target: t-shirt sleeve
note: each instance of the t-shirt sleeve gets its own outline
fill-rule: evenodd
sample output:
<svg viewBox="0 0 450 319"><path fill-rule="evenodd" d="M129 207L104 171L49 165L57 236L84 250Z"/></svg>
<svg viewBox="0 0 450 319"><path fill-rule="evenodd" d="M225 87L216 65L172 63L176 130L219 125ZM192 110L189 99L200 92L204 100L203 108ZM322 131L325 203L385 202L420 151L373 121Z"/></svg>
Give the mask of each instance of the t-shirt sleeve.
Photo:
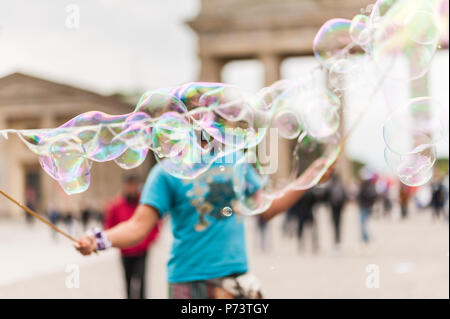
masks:
<svg viewBox="0 0 450 319"><path fill-rule="evenodd" d="M251 196L254 194L263 187L264 182L261 176L257 173L255 168L250 164L247 164L247 166L245 170L245 178L247 186L246 193L247 196Z"/></svg>
<svg viewBox="0 0 450 319"><path fill-rule="evenodd" d="M144 186L141 196L140 203L146 205L154 207L162 217L170 210L172 201L171 199L172 195L169 178L167 173L158 165L153 168L148 177Z"/></svg>

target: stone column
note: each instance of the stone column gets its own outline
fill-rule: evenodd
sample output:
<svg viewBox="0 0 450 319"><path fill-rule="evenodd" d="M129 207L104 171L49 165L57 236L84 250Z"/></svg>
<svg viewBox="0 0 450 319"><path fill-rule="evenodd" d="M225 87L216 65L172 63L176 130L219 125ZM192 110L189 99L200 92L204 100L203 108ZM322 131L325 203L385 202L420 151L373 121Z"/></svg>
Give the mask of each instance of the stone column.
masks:
<svg viewBox="0 0 450 319"><path fill-rule="evenodd" d="M221 82L221 78L222 78L221 74L223 67L225 64L224 60L217 58L206 56L201 56L200 58L201 62L201 66L199 78L200 81L209 82Z"/></svg>
<svg viewBox="0 0 450 319"><path fill-rule="evenodd" d="M277 172L274 177L278 180L282 180L288 176L291 169L292 157L292 142L283 138L279 137L278 140L278 151L272 146L270 144L270 139L271 138L267 137L267 142L268 148L271 152L269 155L271 162L277 160L278 164ZM265 86L269 86L281 79L281 68L282 58L276 54L270 53L265 54L261 55L260 59L264 66L264 80ZM266 141L263 141L264 144Z"/></svg>
<svg viewBox="0 0 450 319"><path fill-rule="evenodd" d="M345 152L345 145L336 165L336 171L345 185L349 186L353 179L353 176L351 163ZM347 132L345 125L345 97L344 92L341 92L341 95L339 96L340 104L339 114L340 120L339 130L338 131L342 139ZM326 87L330 89L329 78L329 74L327 71L326 76Z"/></svg>
<svg viewBox="0 0 450 319"><path fill-rule="evenodd" d="M282 61L281 57L277 56L276 54L268 53L267 54L263 54L260 59L264 66L264 72L265 76L264 80L265 86L269 86L275 82L281 79L281 65Z"/></svg>
<svg viewBox="0 0 450 319"><path fill-rule="evenodd" d="M344 149L341 154L337 164L337 172L340 176L344 184L345 185L349 186L353 179L352 165L349 159L346 154L344 145ZM345 118L345 96L342 94L340 98L341 104L339 111L340 120L339 133L342 139L346 135Z"/></svg>
<svg viewBox="0 0 450 319"><path fill-rule="evenodd" d="M353 178L352 166L350 161L345 152L345 145L344 148L336 164L335 169L336 173L340 176L344 184L344 185L348 185L352 182ZM340 120L338 134L343 138L347 132L345 125L345 97L344 92L341 92L339 98L341 105L339 109L339 116ZM328 89L332 89L329 82L329 73L325 71L325 85ZM346 79L342 79L341 81L346 81Z"/></svg>

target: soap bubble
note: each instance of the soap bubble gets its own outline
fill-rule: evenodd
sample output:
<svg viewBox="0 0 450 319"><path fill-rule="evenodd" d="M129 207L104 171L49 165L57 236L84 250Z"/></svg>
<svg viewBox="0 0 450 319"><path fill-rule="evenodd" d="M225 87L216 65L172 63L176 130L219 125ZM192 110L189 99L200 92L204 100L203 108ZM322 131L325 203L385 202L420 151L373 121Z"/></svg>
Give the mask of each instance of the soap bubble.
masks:
<svg viewBox="0 0 450 319"><path fill-rule="evenodd" d="M407 17L405 22L408 27L407 32L410 39L415 42L419 44L426 45L432 44L437 42L439 38L439 31L436 18L431 12L422 10L418 10L413 12Z"/></svg>
<svg viewBox="0 0 450 319"><path fill-rule="evenodd" d="M222 215L226 217L228 217L232 216L233 212L233 210L229 207L224 207L222 210Z"/></svg>
<svg viewBox="0 0 450 319"><path fill-rule="evenodd" d="M403 80L410 80L417 79L423 76L428 70L437 48L437 29L435 20L433 16L430 12L430 8L425 1L401 1L397 2L393 1L378 1L376 8L371 15L372 23L376 23L376 28L374 33L373 50L373 57L375 61L380 69L381 74L394 79ZM419 19L417 21L413 20L415 16Z"/></svg>
<svg viewBox="0 0 450 319"><path fill-rule="evenodd" d="M436 4L434 6L433 11L436 18L437 16L437 23L439 30L439 39L441 43L449 43L449 0L435 0Z"/></svg>
<svg viewBox="0 0 450 319"><path fill-rule="evenodd" d="M370 19L368 16L359 14L355 16L352 21L350 26L349 33L352 40L363 48L367 45L372 41L372 34L373 30L370 25Z"/></svg>
<svg viewBox="0 0 450 319"><path fill-rule="evenodd" d="M433 166L436 160L436 151L433 145L419 145L417 148L406 154L398 154L392 151L388 148L385 149L385 161L402 183L409 186L421 186L427 183L433 177Z"/></svg>
<svg viewBox="0 0 450 319"><path fill-rule="evenodd" d="M436 151L436 145L448 139L448 129L446 133L445 123L443 123L442 118L445 113L445 109L437 100L427 97L413 98L404 106L399 108L392 113L384 124L383 130L384 140L386 144L385 158L388 165L404 184L411 186L417 186L422 185L429 181L433 174L433 166L437 158Z"/></svg>
<svg viewBox="0 0 450 319"><path fill-rule="evenodd" d="M378 75L377 83L382 83L387 78L404 81L416 80L427 73L440 41L448 41L448 0L423 0L409 1L379 0L374 5L370 17L360 14L351 19L332 19L322 26L314 39L313 48L316 57L321 66L294 81L282 80L253 94L235 86L219 83L188 83L177 87L152 90L143 94L132 113L120 115L111 115L97 111L82 113L58 128L41 130L0 130L1 135L6 138L9 132L16 133L29 149L38 155L39 161L44 170L59 183L68 194L83 192L89 187L92 162L114 161L120 168L129 169L139 166L151 151L166 172L183 179L195 179L205 172L217 159L230 155L242 154L234 165L234 187L237 197L232 210L246 214L262 212L276 199L290 189L307 189L317 184L342 151L341 130L341 101L337 95L356 87L373 87L372 97L380 87L372 84L367 71L375 64ZM428 97L416 98L396 109L386 121L383 130L386 147L385 160L401 181L408 185L420 185L429 180L436 157L436 145L444 141L448 142L448 108ZM260 152L269 137L270 144L282 143L292 154L288 167L279 167L284 173L274 176L278 162L278 152L267 157ZM257 192L254 188L254 184L246 180L250 177L259 181L261 186ZM321 165L312 172L307 168L311 165ZM325 88L325 73L327 77L329 90ZM273 128L276 133L275 139L270 135Z"/></svg>
<svg viewBox="0 0 450 319"><path fill-rule="evenodd" d="M386 146L395 152L402 154L408 153L415 149L418 145L435 144L443 140L448 139L448 130L445 134L447 122L443 117L449 111L440 103L435 99L427 97L418 97L410 100L403 106L394 111L387 119L383 127L383 135Z"/></svg>
<svg viewBox="0 0 450 319"><path fill-rule="evenodd" d="M328 79L329 87L335 91L341 91L353 89L357 87L362 87L368 84L366 69L365 59L358 59L361 61L355 61L348 59L343 59L335 62L331 67L329 71ZM340 70L345 69L346 71L345 73Z"/></svg>
<svg viewBox="0 0 450 319"><path fill-rule="evenodd" d="M297 140L291 140L292 149L290 157L291 161L286 175L278 175L278 169L273 170L274 167L278 168L279 162L276 151L267 156L264 152L262 154L255 149L247 150L244 157L234 165L234 177L235 193L239 195L235 210L244 215L252 215L264 212L269 208L272 202L290 190L306 190L318 184L331 165L334 163L340 151L340 139L338 135L319 140L309 135L304 129ZM260 181L261 187L255 195L254 180ZM314 164L315 170L308 169ZM271 130L268 132L277 132Z"/></svg>
<svg viewBox="0 0 450 319"><path fill-rule="evenodd" d="M283 137L287 139L292 139L298 136L301 130L299 116L298 114L292 111L288 110L284 110L276 114L274 118L274 122L273 126L278 129L278 133Z"/></svg>
<svg viewBox="0 0 450 319"><path fill-rule="evenodd" d="M370 19L371 23L376 25L376 24L380 23L383 18L392 8L395 2L395 0L377 0L372 9Z"/></svg>
<svg viewBox="0 0 450 319"><path fill-rule="evenodd" d="M84 191L88 188L90 180L90 170L93 163L87 159L86 154L79 140L70 135L67 134L49 142L48 149L48 155L42 155L39 157L39 161L44 170L51 176L56 179L68 194L72 194Z"/></svg>
<svg viewBox="0 0 450 319"><path fill-rule="evenodd" d="M315 55L318 60L325 68L330 69L335 62L339 60L348 58L350 50L354 45L353 41L350 35L350 28L352 23L350 20L342 19L331 19L321 27L314 40L313 49ZM345 70L341 71L345 73Z"/></svg>
<svg viewBox="0 0 450 319"><path fill-rule="evenodd" d="M305 92L304 100L304 104L301 110L301 116L305 130L309 133L310 136L322 141L335 135L340 125L340 118L339 114L340 102L339 98L333 93L328 90L321 91Z"/></svg>

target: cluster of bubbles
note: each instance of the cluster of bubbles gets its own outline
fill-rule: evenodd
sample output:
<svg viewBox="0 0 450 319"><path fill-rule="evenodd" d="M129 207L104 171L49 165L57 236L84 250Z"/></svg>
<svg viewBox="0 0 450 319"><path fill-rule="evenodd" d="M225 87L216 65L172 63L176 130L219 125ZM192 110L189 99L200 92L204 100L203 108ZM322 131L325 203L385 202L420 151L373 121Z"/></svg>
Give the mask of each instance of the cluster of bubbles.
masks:
<svg viewBox="0 0 450 319"><path fill-rule="evenodd" d="M368 14L358 14L352 20L340 19L332 19L322 26L314 41L314 49L316 57L329 72L330 85L337 91L355 89L344 79L357 78L351 85L373 87L375 94L383 80L389 79L395 83L418 80L426 74L441 42L448 42L448 0L416 0L412 1L392 0L378 0ZM404 184L411 186L419 186L429 181L433 174L433 166L436 160L436 144L448 140L448 107L426 96L409 100L403 105L390 105L393 111L384 124L385 155L386 163ZM375 70L380 77L372 83L368 75L369 70Z"/></svg>
<svg viewBox="0 0 450 319"><path fill-rule="evenodd" d="M374 64L382 77L400 80L413 80L422 77L428 70L440 42L448 30L448 0L415 0L411 1L399 0L378 0L373 7L369 15L363 14L356 15L352 20L342 19L333 19L324 24L319 31L314 41L314 51L317 58L323 66L329 70L331 79L331 85L337 90L345 89L344 76L360 74L370 65ZM405 72L405 66L408 67L409 72Z"/></svg>
<svg viewBox="0 0 450 319"><path fill-rule="evenodd" d="M178 178L194 179L209 169L214 162L229 155L238 154L234 162L233 188L237 197L233 208L225 207L221 214L228 217L235 208L243 214L255 214L264 211L272 201L290 189L307 189L317 184L339 155L343 146L340 113L341 102L340 97L341 91L349 89L344 78L363 74L368 62L375 64L383 78L404 79L404 72L397 72L397 64L412 61L407 80L416 79L424 75L428 69L442 35L442 9L448 1L436 0L396 1L380 0L374 6L370 16L356 15L353 20L333 19L323 25L314 40L314 52L322 67L294 81L282 80L253 94L232 85L217 83L190 83L174 88L149 91L142 96L133 112L122 115L111 115L96 111L84 113L55 129L10 131L16 133L31 150L38 155L40 164L47 173L55 179L68 194L81 193L89 187L92 162L113 161L122 168L131 169L141 165L150 150L166 171ZM404 145L398 132L397 121L402 119L403 112L416 111L433 100L425 98L414 100L391 116L385 125L386 159L402 181L410 185L422 184L428 177L435 158L434 144L440 139L429 131L437 129L441 137L446 135L440 125L446 126L448 136L448 123L439 123L440 106L420 132L416 133L417 126L412 124L403 130L404 135L414 136L414 144ZM283 177L271 178L280 164L277 151L266 153L263 148L282 143L294 150ZM262 182L262 188L255 196L251 190L252 185L246 177L256 173ZM315 170L307 170L313 162ZM323 85L327 76L329 85Z"/></svg>
<svg viewBox="0 0 450 319"><path fill-rule="evenodd" d="M257 145L265 133L264 128L268 126L266 115L257 104L252 97L245 96L243 91L235 87L217 83L190 83L174 89L164 89L148 92L142 96L133 112L122 115L111 115L96 111L84 113L55 129L10 131L16 133L31 150L38 155L40 164L47 173L56 180L69 195L85 191L89 187L92 162L100 162L113 161L122 168L131 169L140 165L145 159L150 149L154 152L156 158L170 174L182 178L195 178L209 168L213 161L222 156L227 152L231 153L243 148Z"/></svg>
<svg viewBox="0 0 450 319"><path fill-rule="evenodd" d="M190 83L175 88L150 91L142 96L133 112L122 115L110 115L96 111L81 114L56 129L46 129L10 131L16 133L29 148L38 155L39 161L44 170L59 183L66 193L73 194L85 191L89 186L93 162L113 161L122 168L131 169L141 165L150 150L155 154L155 158L165 170L175 177L186 179L194 179L209 169L216 160L232 158L231 162L234 167L234 190L236 194L245 194L247 170L252 168L263 183L263 192L271 196L260 196L257 203L266 203L273 199L275 189L280 193L300 175L300 170L293 171L288 179L275 185L269 177L277 170L268 171L278 159L261 157L257 149L271 134L266 134L271 126L276 137L271 147L281 139L294 141L296 158L309 156L309 163L332 150L338 150L336 133L339 127L339 118L337 111L340 105L339 99L330 91L317 89L312 76L301 82L289 81L278 82L256 94L251 94L237 87L219 83ZM264 210L265 204L244 204L249 198L240 198L242 209L248 213ZM301 184L297 184L296 188L305 188L313 186L325 171L325 167L322 172L310 177ZM227 217L228 209L222 213ZM303 164L302 171L308 167Z"/></svg>

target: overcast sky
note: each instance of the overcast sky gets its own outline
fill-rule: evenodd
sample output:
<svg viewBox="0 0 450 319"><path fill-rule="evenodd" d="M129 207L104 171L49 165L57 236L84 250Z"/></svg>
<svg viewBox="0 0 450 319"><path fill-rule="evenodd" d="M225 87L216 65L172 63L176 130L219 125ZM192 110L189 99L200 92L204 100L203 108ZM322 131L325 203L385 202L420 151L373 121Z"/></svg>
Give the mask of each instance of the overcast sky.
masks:
<svg viewBox="0 0 450 319"><path fill-rule="evenodd" d="M196 43L195 35L184 22L190 18L195 17L199 9L199 0L166 0L162 1L132 0L123 1L115 0L41 0L37 1L17 0L1 0L0 5L0 76L16 71L20 71L47 78L72 84L104 93L111 93L117 90L146 89L177 85L195 79L197 74ZM79 15L79 25L75 22Z"/></svg>
<svg viewBox="0 0 450 319"><path fill-rule="evenodd" d="M198 68L196 35L184 22L196 16L199 10L199 0L162 0L158 1L140 0L40 0L36 1L16 0L0 0L0 77L15 71L23 72L107 94L130 91L143 92L150 89L173 86L198 79ZM366 161L378 169L386 169L383 158L382 124L388 113L385 108L373 108L350 140L347 152L351 157ZM258 61L232 62L223 69L223 81L254 91L258 90L263 85L263 67ZM431 95L448 106L449 100L448 50L438 53L431 70ZM314 57L285 60L282 69L282 76L286 78L299 78L318 63ZM367 100L366 91L360 90L358 95L347 98L348 106L347 112L351 113ZM408 88L405 84L388 90L389 94L407 96ZM448 145L444 145L441 153L448 153ZM378 105L384 105L380 99Z"/></svg>

